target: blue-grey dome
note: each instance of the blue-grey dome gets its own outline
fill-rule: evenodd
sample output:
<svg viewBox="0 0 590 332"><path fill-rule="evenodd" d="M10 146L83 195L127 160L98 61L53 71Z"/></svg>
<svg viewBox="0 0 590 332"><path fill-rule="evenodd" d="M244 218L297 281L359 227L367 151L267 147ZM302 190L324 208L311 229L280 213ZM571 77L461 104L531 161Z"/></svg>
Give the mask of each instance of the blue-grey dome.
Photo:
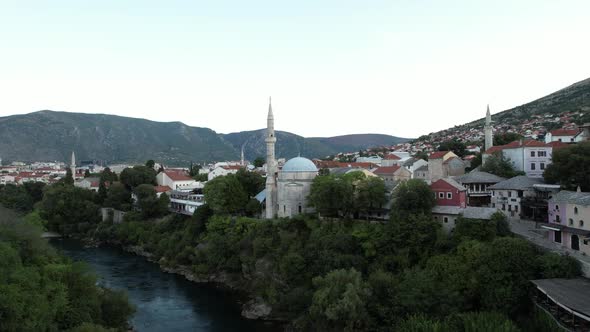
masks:
<svg viewBox="0 0 590 332"><path fill-rule="evenodd" d="M282 172L317 172L318 170L314 163L310 160L306 158L300 157L296 157L287 161L282 168Z"/></svg>

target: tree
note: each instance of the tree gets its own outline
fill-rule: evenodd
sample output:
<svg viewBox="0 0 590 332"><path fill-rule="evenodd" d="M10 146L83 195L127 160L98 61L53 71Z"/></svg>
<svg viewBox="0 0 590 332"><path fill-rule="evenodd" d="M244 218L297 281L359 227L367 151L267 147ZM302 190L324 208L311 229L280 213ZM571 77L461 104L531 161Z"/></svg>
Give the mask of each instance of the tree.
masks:
<svg viewBox="0 0 590 332"><path fill-rule="evenodd" d="M313 284L316 290L313 295L312 303L310 309L310 315L314 321L314 325L319 330L342 331L351 331L362 330L367 323L368 317L366 309L366 302L369 294L369 290L362 278L361 273L352 268L348 270L341 269L332 271L322 277L317 277L313 279Z"/></svg>
<svg viewBox="0 0 590 332"><path fill-rule="evenodd" d="M420 179L410 179L410 180L402 182L396 187L393 193L392 207L391 209L393 218L396 214L402 218L410 214L424 214L429 215L436 202L433 191L427 183Z"/></svg>
<svg viewBox="0 0 590 332"><path fill-rule="evenodd" d="M156 173L154 169L146 166L135 166L132 168L125 168L120 176L120 181L130 190L142 184L147 184L156 185Z"/></svg>
<svg viewBox="0 0 590 332"><path fill-rule="evenodd" d="M265 161L265 159L264 158L259 156L259 157L256 158L253 163L255 167L262 167L264 165Z"/></svg>
<svg viewBox="0 0 590 332"><path fill-rule="evenodd" d="M386 202L386 188L383 180L378 177L368 177L361 180L356 184L355 203L354 201L356 211L368 213L374 209L381 208Z"/></svg>
<svg viewBox="0 0 590 332"><path fill-rule="evenodd" d="M199 164L194 165L194 164L191 163L189 171L189 175L192 177L199 175L200 171L202 168L203 167Z"/></svg>
<svg viewBox="0 0 590 332"><path fill-rule="evenodd" d="M243 212L248 202L248 194L245 192L236 176L233 173L225 176L219 176L210 181L207 182L204 188L204 193L207 203L216 214L237 214Z"/></svg>
<svg viewBox="0 0 590 332"><path fill-rule="evenodd" d="M151 160L146 161L145 165L147 168L154 169L155 165L155 161L150 159Z"/></svg>
<svg viewBox="0 0 590 332"><path fill-rule="evenodd" d="M131 209L131 194L123 184L116 182L111 185L108 190L106 198L104 202L104 207L111 207L120 210L127 211Z"/></svg>
<svg viewBox="0 0 590 332"><path fill-rule="evenodd" d="M116 173L112 172L110 168L108 167L107 167L101 172L100 179L101 177L101 181L106 182L112 183L118 181L118 177Z"/></svg>
<svg viewBox="0 0 590 332"><path fill-rule="evenodd" d="M143 218L147 219L161 216L167 213L168 209L169 199L167 195L163 193L158 199L154 186L149 184L141 184L134 189L134 192L137 198L137 205L140 209L142 213Z"/></svg>
<svg viewBox="0 0 590 332"><path fill-rule="evenodd" d="M63 178L63 183L67 185L72 185L74 184L73 173L72 175L72 170L71 168L67 168L66 171L66 175L64 179Z"/></svg>
<svg viewBox="0 0 590 332"><path fill-rule="evenodd" d="M39 206L42 218L48 221L48 229L57 231L63 234L84 233L90 225L98 223L99 219L99 214L98 212L99 206L95 204L95 193L86 189L70 186L58 185L54 185L48 187Z"/></svg>
<svg viewBox="0 0 590 332"><path fill-rule="evenodd" d="M523 136L517 133L500 133L495 135L494 134L493 141L494 145L497 146L501 145L505 145L509 143L523 139Z"/></svg>
<svg viewBox="0 0 590 332"><path fill-rule="evenodd" d="M315 207L320 214L327 217L338 217L342 215L346 216L352 210L353 204L353 187L351 182L342 177L331 175L326 176L319 176L315 178L312 183L310 193L308 197L308 201L311 206Z"/></svg>
<svg viewBox="0 0 590 332"><path fill-rule="evenodd" d="M544 178L548 183L557 183L567 190L575 190L579 185L581 190L586 192L590 190L590 142L582 142L560 149L554 150L552 157L552 163L545 169Z"/></svg>
<svg viewBox="0 0 590 332"><path fill-rule="evenodd" d="M465 156L466 152L466 147L465 143L462 142L456 138L451 139L453 140L449 140L441 143L438 148L438 151L450 151L454 152L457 156L461 157Z"/></svg>
<svg viewBox="0 0 590 332"><path fill-rule="evenodd" d="M423 151L418 151L420 152L416 152L413 157L417 159L422 159L426 161L428 161L428 153L427 153Z"/></svg>
<svg viewBox="0 0 590 332"><path fill-rule="evenodd" d="M86 169L84 174L84 178L90 177L91 175L90 171L88 170L90 169Z"/></svg>
<svg viewBox="0 0 590 332"><path fill-rule="evenodd" d="M320 168L318 174L319 176L323 176L330 175L330 170L327 168Z"/></svg>
<svg viewBox="0 0 590 332"><path fill-rule="evenodd" d="M254 172L250 172L241 167L235 175L240 184L248 196L249 197L253 197L263 190L265 185L265 181L263 177L259 174Z"/></svg>
<svg viewBox="0 0 590 332"><path fill-rule="evenodd" d="M485 163L482 165L481 170L502 177L507 178L511 178L520 175L524 175L525 173L521 171L516 171L511 160L504 156L502 152L495 152L494 154L490 155L485 159Z"/></svg>

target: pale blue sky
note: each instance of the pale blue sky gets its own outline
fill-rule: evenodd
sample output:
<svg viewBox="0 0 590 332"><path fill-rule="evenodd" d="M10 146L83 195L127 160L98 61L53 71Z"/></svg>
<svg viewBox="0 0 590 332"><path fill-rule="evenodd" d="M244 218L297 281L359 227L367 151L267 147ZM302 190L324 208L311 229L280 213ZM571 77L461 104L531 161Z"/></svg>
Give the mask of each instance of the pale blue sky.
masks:
<svg viewBox="0 0 590 332"><path fill-rule="evenodd" d="M265 124L268 96L272 94L277 128L306 136L327 136L352 133L378 133L414 137L483 117L488 102L493 113L525 103L590 76L590 1L345 1L186 1L64 0L12 1L0 0L0 116L50 109L59 111L114 114L163 121L181 121L194 126L208 127L222 133L263 128Z"/></svg>

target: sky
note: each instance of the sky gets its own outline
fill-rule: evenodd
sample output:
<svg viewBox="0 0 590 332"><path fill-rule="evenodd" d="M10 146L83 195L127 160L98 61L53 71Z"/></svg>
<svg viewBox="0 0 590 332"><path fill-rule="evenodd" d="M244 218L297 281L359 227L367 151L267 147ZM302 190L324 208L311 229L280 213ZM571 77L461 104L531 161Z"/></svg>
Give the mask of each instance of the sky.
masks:
<svg viewBox="0 0 590 332"><path fill-rule="evenodd" d="M493 114L532 101L590 76L590 18L590 1L535 1L317 0L282 1L112 0L91 1L87 0L0 0L0 117L43 110L112 114L161 121L181 121L191 126L208 127L220 133L259 129L265 127L269 95L272 99L276 129L308 137L363 133L378 133L404 137L416 137L484 117L487 103Z"/></svg>

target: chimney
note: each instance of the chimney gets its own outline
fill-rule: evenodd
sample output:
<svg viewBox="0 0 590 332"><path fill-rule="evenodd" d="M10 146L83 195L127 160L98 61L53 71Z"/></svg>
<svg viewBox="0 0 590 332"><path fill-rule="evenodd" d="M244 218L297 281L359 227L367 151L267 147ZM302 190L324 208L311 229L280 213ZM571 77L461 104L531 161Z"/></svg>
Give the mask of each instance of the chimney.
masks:
<svg viewBox="0 0 590 332"><path fill-rule="evenodd" d="M581 187L579 186L577 186L577 190L576 190L579 194L581 191Z"/></svg>

